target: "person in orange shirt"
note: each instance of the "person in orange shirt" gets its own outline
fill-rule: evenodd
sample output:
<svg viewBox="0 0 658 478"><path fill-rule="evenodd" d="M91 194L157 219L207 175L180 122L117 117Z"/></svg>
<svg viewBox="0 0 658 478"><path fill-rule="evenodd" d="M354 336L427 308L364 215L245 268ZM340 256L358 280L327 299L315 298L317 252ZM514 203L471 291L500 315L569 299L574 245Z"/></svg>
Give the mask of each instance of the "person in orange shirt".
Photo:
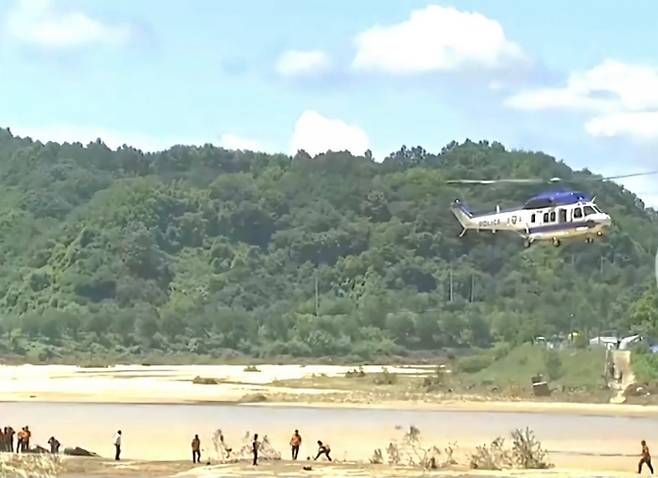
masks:
<svg viewBox="0 0 658 478"><path fill-rule="evenodd" d="M654 473L653 468L651 462L651 457L650 452L645 440L642 440L641 443L642 448L642 452L641 459L638 465L638 474L641 474L643 465L646 464L652 474Z"/></svg>
<svg viewBox="0 0 658 478"><path fill-rule="evenodd" d="M292 460L297 460L298 455L302 439L300 435L298 430L295 430L290 442L291 447L292 451Z"/></svg>
<svg viewBox="0 0 658 478"><path fill-rule="evenodd" d="M24 442L26 437L25 428L23 428L17 434L16 452L18 453L25 452L25 447Z"/></svg>

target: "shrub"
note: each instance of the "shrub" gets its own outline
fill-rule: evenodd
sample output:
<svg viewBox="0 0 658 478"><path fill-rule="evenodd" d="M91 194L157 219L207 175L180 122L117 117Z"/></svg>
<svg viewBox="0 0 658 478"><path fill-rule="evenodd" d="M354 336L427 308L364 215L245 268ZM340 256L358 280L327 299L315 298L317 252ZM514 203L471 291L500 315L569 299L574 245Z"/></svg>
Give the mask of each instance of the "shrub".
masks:
<svg viewBox="0 0 658 478"><path fill-rule="evenodd" d="M548 376L551 380L555 380L559 378L562 374L562 365L561 360L557 352L553 350L547 352L544 359L546 372Z"/></svg>
<svg viewBox="0 0 658 478"><path fill-rule="evenodd" d="M192 381L193 384L210 385L216 385L220 383L221 382L217 379L208 377L204 377L196 376Z"/></svg>
<svg viewBox="0 0 658 478"><path fill-rule="evenodd" d="M348 370L345 374L345 377L350 378L362 378L366 376L366 374L362 367L361 366L357 369Z"/></svg>
<svg viewBox="0 0 658 478"><path fill-rule="evenodd" d="M382 372L375 375L374 382L375 385L394 385L397 381L397 375L389 372L387 368L382 368Z"/></svg>
<svg viewBox="0 0 658 478"><path fill-rule="evenodd" d="M458 363L460 371L467 373L475 373L480 371L484 369L491 364L492 360L489 356L483 354L481 355L476 355L460 359Z"/></svg>

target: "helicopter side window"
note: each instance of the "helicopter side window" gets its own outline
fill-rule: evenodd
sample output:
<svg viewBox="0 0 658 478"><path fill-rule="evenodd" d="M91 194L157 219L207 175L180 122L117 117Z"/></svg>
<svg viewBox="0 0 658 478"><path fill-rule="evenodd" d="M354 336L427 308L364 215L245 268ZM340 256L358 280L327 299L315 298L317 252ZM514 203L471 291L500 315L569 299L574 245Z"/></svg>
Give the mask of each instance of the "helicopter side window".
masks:
<svg viewBox="0 0 658 478"><path fill-rule="evenodd" d="M593 207L589 206L585 206L584 208L584 212L585 216L588 216L596 213L595 209Z"/></svg>
<svg viewBox="0 0 658 478"><path fill-rule="evenodd" d="M583 217L583 213L582 208L578 207L573 210L573 218L576 219L580 219Z"/></svg>
<svg viewBox="0 0 658 478"><path fill-rule="evenodd" d="M545 214L544 212L543 219L543 223L548 223L549 221L549 214L547 211Z"/></svg>
<svg viewBox="0 0 658 478"><path fill-rule="evenodd" d="M550 222L554 223L556 220L556 212L554 211L553 210L550 214Z"/></svg>
<svg viewBox="0 0 658 478"><path fill-rule="evenodd" d="M533 223L533 225L536 221L536 214L532 214L531 217L531 223Z"/></svg>

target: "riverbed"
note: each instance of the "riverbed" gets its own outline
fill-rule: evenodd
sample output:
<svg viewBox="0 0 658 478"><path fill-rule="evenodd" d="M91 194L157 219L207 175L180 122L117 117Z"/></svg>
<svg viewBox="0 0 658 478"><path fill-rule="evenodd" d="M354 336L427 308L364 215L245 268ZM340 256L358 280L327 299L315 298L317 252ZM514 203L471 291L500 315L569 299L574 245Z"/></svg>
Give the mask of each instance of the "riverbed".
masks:
<svg viewBox="0 0 658 478"><path fill-rule="evenodd" d="M0 408L0 421L15 427L29 425L33 432L33 443L44 445L52 434L65 446L82 446L108 458L113 454L112 438L117 429L123 430L123 456L127 459L152 460L189 460L191 439L196 433L201 437L204 458L216 459L211 441L214 431L221 428L228 444L240 448L244 434L257 432L262 437L266 435L272 445L287 459L289 438L294 429L299 429L304 439L300 456L307 457L315 452L317 439L331 443L335 459L367 461L375 448L384 448L412 425L420 429L425 444L443 447L455 442L458 449L467 450L500 436L506 437L513 429L529 427L551 452L553 464L562 467L577 467L585 460L595 462L596 469L613 469L623 462L634 463L640 439L647 439L651 444L658 428L658 419L650 417L633 417L497 412L435 411L299 407L289 406L274 407L212 404L176 405L61 403L1 403Z"/></svg>

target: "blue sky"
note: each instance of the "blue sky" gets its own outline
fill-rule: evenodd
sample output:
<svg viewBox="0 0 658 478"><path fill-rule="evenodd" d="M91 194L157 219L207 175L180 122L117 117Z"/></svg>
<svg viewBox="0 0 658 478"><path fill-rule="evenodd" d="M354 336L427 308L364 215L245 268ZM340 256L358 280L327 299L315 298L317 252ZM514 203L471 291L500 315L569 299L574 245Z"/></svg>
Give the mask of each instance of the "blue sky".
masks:
<svg viewBox="0 0 658 478"><path fill-rule="evenodd" d="M606 175L658 169L658 34L655 30L656 2L637 0L623 7L612 1L497 1L432 2L409 0L258 1L52 0L0 0L0 122L18 133L43 139L89 141L100 136L111 146L128 143L151 151L177 143L212 143L230 147L292 152L301 147L313 153L330 149L349 149L358 154L369 147L379 159L404 144L438 150L452 139L496 139L509 147L547 151L576 168L586 167ZM624 183L652 205L658 206L657 178L642 178Z"/></svg>

